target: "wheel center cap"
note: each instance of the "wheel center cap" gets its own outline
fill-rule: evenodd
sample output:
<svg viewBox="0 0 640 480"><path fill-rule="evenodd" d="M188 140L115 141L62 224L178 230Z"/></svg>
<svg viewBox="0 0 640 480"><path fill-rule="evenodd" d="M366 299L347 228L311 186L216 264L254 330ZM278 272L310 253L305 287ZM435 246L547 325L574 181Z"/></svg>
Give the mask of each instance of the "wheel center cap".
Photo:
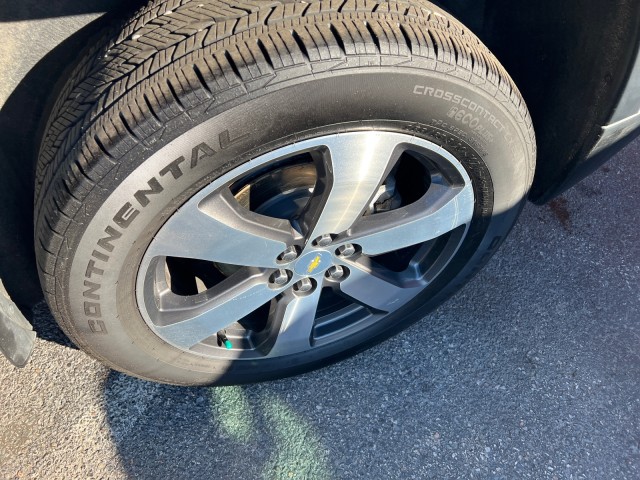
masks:
<svg viewBox="0 0 640 480"><path fill-rule="evenodd" d="M315 250L317 251L312 251L301 256L295 264L294 269L296 274L304 277L313 276L324 271L332 265L332 256L329 252L322 250Z"/></svg>

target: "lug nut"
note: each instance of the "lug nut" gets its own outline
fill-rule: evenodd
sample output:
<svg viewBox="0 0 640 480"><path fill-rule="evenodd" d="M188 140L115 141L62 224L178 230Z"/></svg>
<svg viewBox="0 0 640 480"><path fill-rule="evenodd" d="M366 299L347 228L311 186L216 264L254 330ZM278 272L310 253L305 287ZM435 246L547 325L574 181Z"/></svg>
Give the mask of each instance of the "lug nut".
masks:
<svg viewBox="0 0 640 480"><path fill-rule="evenodd" d="M290 246L283 252L279 255L278 260L282 262L289 262L295 260L298 256L298 250L296 246Z"/></svg>
<svg viewBox="0 0 640 480"><path fill-rule="evenodd" d="M330 268L327 272L327 277L334 280L339 280L344 277L345 273L345 269L342 266L338 265Z"/></svg>
<svg viewBox="0 0 640 480"><path fill-rule="evenodd" d="M333 239L331 235L329 234L323 234L314 241L314 245L321 247L327 246L332 243Z"/></svg>
<svg viewBox="0 0 640 480"><path fill-rule="evenodd" d="M279 269L271 275L270 279L270 283L271 283L277 286L281 286L286 284L289 280L289 276L287 271L283 269Z"/></svg>
<svg viewBox="0 0 640 480"><path fill-rule="evenodd" d="M338 255L345 257L347 257L352 256L355 252L356 250L353 244L346 244L341 246L338 249Z"/></svg>
<svg viewBox="0 0 640 480"><path fill-rule="evenodd" d="M310 292L313 288L313 284L310 278L303 278L294 286L294 290L301 293L305 293Z"/></svg>

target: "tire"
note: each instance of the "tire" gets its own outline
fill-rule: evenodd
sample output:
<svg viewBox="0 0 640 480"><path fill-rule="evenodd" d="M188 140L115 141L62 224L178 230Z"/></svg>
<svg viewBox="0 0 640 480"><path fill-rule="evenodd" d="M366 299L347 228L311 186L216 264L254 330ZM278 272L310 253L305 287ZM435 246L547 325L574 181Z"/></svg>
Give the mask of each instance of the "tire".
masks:
<svg viewBox="0 0 640 480"><path fill-rule="evenodd" d="M142 378L179 385L236 384L279 378L316 369L361 351L410 326L458 290L485 264L507 235L523 205L535 171L535 139L527 108L512 80L485 46L465 27L429 2L337 1L154 1L88 49L60 94L45 129L36 172L36 238L38 266L47 301L59 325L82 350L115 369ZM271 320L282 298L302 299L305 291L341 296L341 288L353 292L360 271L403 289L401 306L370 305L349 293L344 308L328 301L325 324L316 319L307 347L272 355L286 320ZM192 347L164 314L164 302L223 302L214 294L244 271L287 291L248 314L249 294L219 309L234 324ZM390 253L354 233L360 224L374 225L381 232L412 209L421 223L426 216L414 207L442 180L446 193L465 191L466 199L448 204L456 216L469 215L441 235L399 225L391 241L397 249ZM237 242L236 214L278 230L288 218L267 214L272 199L281 211L293 203L291 191L304 193L294 217L295 260L264 266L263 257L277 239L261 244ZM324 209L341 182L357 184L371 172L386 191L368 199L364 217L341 231L318 231ZM377 171L359 152L374 143L379 151L388 144L398 158ZM213 217L224 219L209 228L186 216L191 208L211 208ZM413 284L393 270L416 265L416 251L423 252ZM221 214L225 201L243 203L244 213ZM192 251L207 241L213 242L204 264ZM339 160L340 145L347 145L355 160ZM151 253L161 242L167 250L155 257ZM406 245L414 233L421 242L414 247ZM443 213L440 225L452 220ZM229 224L233 235L222 235ZM356 237L353 254L349 240Z"/></svg>

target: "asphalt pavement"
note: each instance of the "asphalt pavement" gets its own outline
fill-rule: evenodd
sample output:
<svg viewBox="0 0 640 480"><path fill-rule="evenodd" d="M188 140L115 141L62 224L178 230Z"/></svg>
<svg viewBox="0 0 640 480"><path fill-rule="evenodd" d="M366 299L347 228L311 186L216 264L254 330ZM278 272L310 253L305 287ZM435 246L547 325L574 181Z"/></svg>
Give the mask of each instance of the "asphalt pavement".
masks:
<svg viewBox="0 0 640 480"><path fill-rule="evenodd" d="M381 345L340 364L296 378L245 387L207 388L177 388L141 381L110 371L71 346L57 330L45 305L37 305L33 320L40 335L30 365L19 371L0 358L0 478L269 479L273 478L402 479L640 479L640 141L636 141L597 173L544 208L528 205L510 237L485 269L456 296L412 328Z"/></svg>

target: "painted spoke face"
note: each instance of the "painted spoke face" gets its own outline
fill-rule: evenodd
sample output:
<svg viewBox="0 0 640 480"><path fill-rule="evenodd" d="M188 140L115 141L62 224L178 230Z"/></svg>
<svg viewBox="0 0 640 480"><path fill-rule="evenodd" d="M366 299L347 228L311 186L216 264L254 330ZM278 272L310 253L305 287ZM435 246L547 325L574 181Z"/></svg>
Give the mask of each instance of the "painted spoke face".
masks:
<svg viewBox="0 0 640 480"><path fill-rule="evenodd" d="M363 253L370 255L377 255L431 240L470 222L472 218L474 205L472 185L467 185L463 187L452 187L441 185L433 185L421 200L399 210L382 214L365 217L349 232L349 243L356 243L361 246Z"/></svg>
<svg viewBox="0 0 640 480"><path fill-rule="evenodd" d="M310 220L306 218L301 222L311 228L308 239L312 240L324 234L338 234L350 228L363 214L388 172L403 151L399 139L405 137L392 134L380 135L376 132L364 132L338 135L324 142L327 150L323 156L323 163L321 167L326 175L318 175L325 182L316 194L325 200L318 217ZM307 214L313 214L315 209L309 209ZM317 197L318 202L323 200Z"/></svg>
<svg viewBox="0 0 640 480"><path fill-rule="evenodd" d="M357 263L349 264L350 272L349 276L339 284L341 292L361 304L379 311L389 313L394 311L402 306L424 288L424 285L408 286L400 286L375 274Z"/></svg>
<svg viewBox="0 0 640 480"><path fill-rule="evenodd" d="M279 300L274 313L274 325L279 325L275 343L269 352L267 356L276 356L304 351L309 349L311 345L311 339L314 322L320 296L321 288L315 288L315 290L305 295L300 296L289 292Z"/></svg>
<svg viewBox="0 0 640 480"><path fill-rule="evenodd" d="M433 280L449 264L465 238L474 213L475 200L470 178L461 164L441 147L410 135L379 131L363 131L331 135L294 143L253 159L220 177L192 197L166 221L152 240L141 262L136 285L136 297L143 319L160 338L184 351L218 359L249 361L300 354L365 330L371 323L391 320Z"/></svg>
<svg viewBox="0 0 640 480"><path fill-rule="evenodd" d="M264 274L240 271L228 279L221 285L211 291L193 297L181 297L169 293L164 300L162 309L156 312L156 321L161 324L156 326L157 332L173 344L182 348L188 349L218 332L256 309L276 296L279 291L269 287Z"/></svg>
<svg viewBox="0 0 640 480"><path fill-rule="evenodd" d="M259 215L241 207L228 189L223 190L207 197L196 205L188 204L169 219L154 239L147 253L152 256L168 256L206 260L235 265L243 265L268 268L276 266L276 259L294 239L293 232L289 221Z"/></svg>

